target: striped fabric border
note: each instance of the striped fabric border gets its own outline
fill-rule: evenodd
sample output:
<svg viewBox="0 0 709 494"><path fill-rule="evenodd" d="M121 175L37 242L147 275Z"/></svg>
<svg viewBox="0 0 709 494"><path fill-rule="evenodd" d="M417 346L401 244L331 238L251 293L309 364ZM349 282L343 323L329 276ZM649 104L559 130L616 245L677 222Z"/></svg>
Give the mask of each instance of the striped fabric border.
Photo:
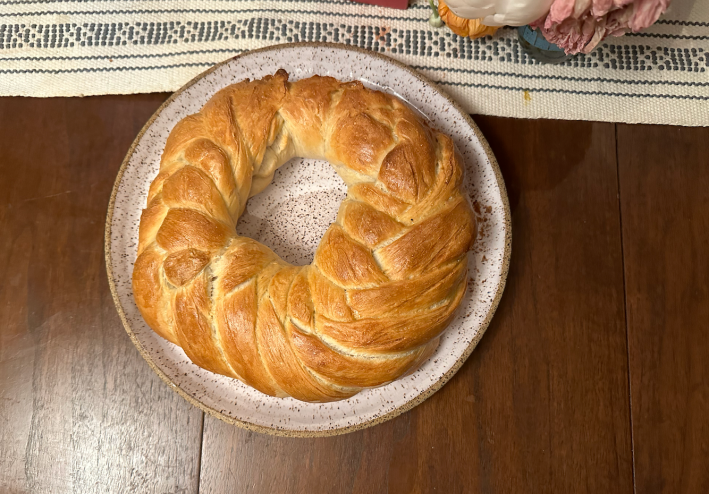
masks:
<svg viewBox="0 0 709 494"><path fill-rule="evenodd" d="M525 118L560 118L689 125L709 125L709 2L684 2L678 0L658 23L646 31L608 40L590 55L581 55L555 67L537 63L520 48L514 28L504 28L494 36L471 41L444 29L435 29L428 24L429 8L426 0L415 0L405 12L338 0L0 0L0 95L64 96L172 91L215 63L248 50L279 43L314 41L342 43L382 53L409 64L439 84L472 112Z"/></svg>

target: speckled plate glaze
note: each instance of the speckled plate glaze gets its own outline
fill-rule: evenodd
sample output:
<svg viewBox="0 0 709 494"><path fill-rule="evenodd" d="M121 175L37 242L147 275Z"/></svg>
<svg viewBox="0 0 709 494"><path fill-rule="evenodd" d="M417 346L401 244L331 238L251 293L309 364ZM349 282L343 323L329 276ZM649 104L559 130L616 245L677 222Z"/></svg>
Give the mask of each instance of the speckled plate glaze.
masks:
<svg viewBox="0 0 709 494"><path fill-rule="evenodd" d="M109 206L106 229L106 257L108 277L116 305L129 336L147 362L164 381L193 404L223 420L252 430L285 436L318 436L340 434L380 423L416 406L442 387L466 360L484 333L501 297L507 274L511 246L510 213L502 177L488 145L469 116L438 87L408 67L379 54L336 44L289 44L252 51L215 66L188 83L161 106L136 138L119 172ZM332 76L342 80L360 79L367 86L398 95L421 113L432 126L452 136L466 163L466 184L479 221L478 237L469 259L471 268L468 290L456 320L447 329L435 354L417 372L383 387L366 390L348 400L325 404L311 404L266 396L236 380L208 372L192 364L181 349L158 336L144 322L132 298L131 279L136 254L139 219L145 204L149 185L158 172L160 157L169 132L180 119L199 110L217 90L247 78L258 79L281 68L286 69L294 81L316 74ZM347 189L326 161L294 159L278 170L270 187L250 200L236 230L263 243L292 264L310 264L320 238L334 218Z"/></svg>

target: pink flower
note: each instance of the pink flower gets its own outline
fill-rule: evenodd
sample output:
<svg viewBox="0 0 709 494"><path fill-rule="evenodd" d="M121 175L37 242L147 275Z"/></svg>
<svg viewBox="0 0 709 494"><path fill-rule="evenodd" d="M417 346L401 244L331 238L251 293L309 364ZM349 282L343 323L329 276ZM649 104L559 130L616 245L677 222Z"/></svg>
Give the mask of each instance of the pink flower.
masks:
<svg viewBox="0 0 709 494"><path fill-rule="evenodd" d="M653 24L667 8L671 0L556 0L552 3L549 13L530 25L536 29L540 29L545 38L570 54L591 52L606 36L620 36L629 31L636 32Z"/></svg>

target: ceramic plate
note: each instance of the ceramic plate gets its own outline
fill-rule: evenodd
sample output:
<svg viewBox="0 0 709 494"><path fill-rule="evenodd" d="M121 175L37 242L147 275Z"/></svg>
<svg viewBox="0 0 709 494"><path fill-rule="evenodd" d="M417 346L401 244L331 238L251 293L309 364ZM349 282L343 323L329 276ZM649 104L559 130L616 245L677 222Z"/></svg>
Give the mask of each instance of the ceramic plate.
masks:
<svg viewBox="0 0 709 494"><path fill-rule="evenodd" d="M510 215L504 184L491 151L475 124L443 91L413 70L381 55L343 45L325 44L293 44L275 46L247 53L221 63L192 80L164 103L142 130L129 151L116 180L109 207L106 229L106 256L108 276L114 299L128 334L144 358L168 385L201 409L231 423L262 432L293 436L334 435L366 427L386 420L414 407L442 387L465 361L482 336L496 308L504 287L510 252ZM146 200L149 185L158 172L160 158L168 134L179 120L198 111L218 89L247 78L258 79L281 68L286 70L293 81L316 74L332 76L344 81L358 79L368 86L397 95L430 120L430 126L452 136L466 163L466 186L479 221L478 237L470 257L469 287L457 318L447 329L436 352L417 372L383 387L364 391L347 400L325 404L311 404L266 396L236 380L208 372L192 364L181 349L158 336L145 324L133 299L131 279L136 254L139 219ZM326 161L295 159L278 169L271 186L248 202L247 209L236 228L239 233L264 243L287 261L296 264L309 264L322 235L335 217L347 188Z"/></svg>

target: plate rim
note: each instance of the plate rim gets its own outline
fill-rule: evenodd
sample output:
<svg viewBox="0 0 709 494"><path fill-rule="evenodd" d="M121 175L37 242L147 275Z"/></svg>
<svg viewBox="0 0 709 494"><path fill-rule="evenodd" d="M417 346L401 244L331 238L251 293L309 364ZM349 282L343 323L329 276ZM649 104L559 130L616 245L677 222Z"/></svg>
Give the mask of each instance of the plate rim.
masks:
<svg viewBox="0 0 709 494"><path fill-rule="evenodd" d="M383 423L416 407L441 389L463 365L484 335L499 305L506 283L510 265L512 236L511 227L511 212L505 184L496 158L483 134L467 112L435 83L408 65L380 53L345 44L326 42L296 42L273 45L246 51L222 61L197 75L181 87L159 106L134 139L119 168L112 190L108 206L104 234L104 255L109 286L116 310L130 339L150 368L175 392L202 411L227 423L252 431L283 437L327 437L345 434ZM453 365L435 382L419 395L387 413L358 424L322 430L292 430L259 425L227 415L197 400L170 379L155 363L133 331L126 317L118 295L113 276L111 253L111 229L116 198L125 170L143 136L166 107L187 89L222 66L234 60L256 53L282 49L305 48L326 48L355 52L380 59L395 65L430 87L446 99L472 129L491 165L502 198L505 235L500 279L490 308L480 326L478 337L473 339Z"/></svg>

